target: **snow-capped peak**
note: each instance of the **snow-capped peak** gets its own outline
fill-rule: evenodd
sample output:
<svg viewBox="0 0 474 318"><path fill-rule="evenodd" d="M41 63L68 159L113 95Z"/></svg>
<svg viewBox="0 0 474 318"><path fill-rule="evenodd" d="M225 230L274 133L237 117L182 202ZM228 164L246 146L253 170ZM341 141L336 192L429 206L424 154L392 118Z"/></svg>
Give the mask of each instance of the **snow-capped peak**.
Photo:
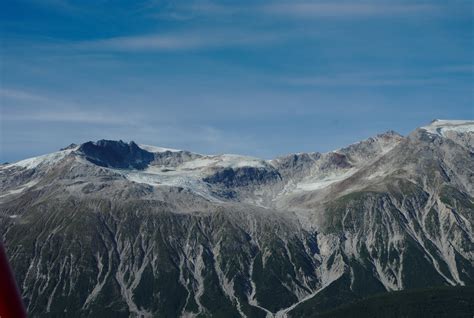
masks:
<svg viewBox="0 0 474 318"><path fill-rule="evenodd" d="M28 169L33 169L39 166L47 165L49 166L54 164L66 157L69 154L78 149L76 148L71 148L48 154L30 158L26 159L3 166L2 168L6 169L16 167Z"/></svg>
<svg viewBox="0 0 474 318"><path fill-rule="evenodd" d="M419 128L428 132L429 133L441 136L445 136L445 132L452 131L460 133L474 132L474 120L442 120L438 119L433 121L429 125Z"/></svg>

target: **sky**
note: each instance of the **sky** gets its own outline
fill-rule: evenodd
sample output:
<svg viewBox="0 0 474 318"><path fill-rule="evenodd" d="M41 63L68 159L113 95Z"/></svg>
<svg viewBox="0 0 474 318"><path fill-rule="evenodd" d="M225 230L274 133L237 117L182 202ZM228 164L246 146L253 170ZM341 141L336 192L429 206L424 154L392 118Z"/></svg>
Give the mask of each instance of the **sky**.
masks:
<svg viewBox="0 0 474 318"><path fill-rule="evenodd" d="M10 162L55 151L70 144L102 139L122 140L211 154L236 153L265 158L296 152L330 151L388 130L394 130L404 135L434 119L474 119L474 1L427 1L374 0L360 1L317 0L311 1L252 1L68 0L7 0L0 4L0 162Z"/></svg>

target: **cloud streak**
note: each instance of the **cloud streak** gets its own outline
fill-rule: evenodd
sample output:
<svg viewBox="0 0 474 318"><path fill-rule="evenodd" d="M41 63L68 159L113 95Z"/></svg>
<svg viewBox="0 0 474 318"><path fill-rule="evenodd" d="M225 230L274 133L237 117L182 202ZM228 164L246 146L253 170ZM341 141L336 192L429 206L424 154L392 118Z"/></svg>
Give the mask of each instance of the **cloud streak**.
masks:
<svg viewBox="0 0 474 318"><path fill-rule="evenodd" d="M131 36L125 36L81 42L74 45L75 48L87 50L137 51L168 51L191 50L216 49L229 47L258 46L272 43L283 40L287 35L277 31L269 32L247 32L228 30L217 31L207 30L165 34L154 34Z"/></svg>
<svg viewBox="0 0 474 318"><path fill-rule="evenodd" d="M377 1L350 2L346 1L304 1L300 2L296 1L282 1L265 4L234 5L224 4L218 4L213 2L197 3L176 6L172 12L171 19L174 15L180 19L190 19L197 16L210 16L217 17L241 15L254 15L262 17L269 16L274 16L284 18L314 18L318 17L335 18L365 18L383 16L395 16L434 12L440 9L436 6L431 4L415 3L400 3ZM159 14L156 17L164 17L167 15Z"/></svg>
<svg viewBox="0 0 474 318"><path fill-rule="evenodd" d="M337 73L329 75L321 75L294 77L288 77L280 78L280 81L293 86L312 86L317 87L332 86L336 87L340 86L351 87L402 86L420 86L443 85L457 81L464 81L463 74L473 74L474 69L472 65L449 65L451 66L435 67L426 70L422 73L411 71L412 72L386 71L358 72ZM458 76L453 78L453 74Z"/></svg>
<svg viewBox="0 0 474 318"><path fill-rule="evenodd" d="M246 17L256 21L275 18L305 19L320 18L365 18L399 16L414 15L424 13L435 12L439 8L433 5L408 3L404 4L398 4L387 2L363 2L359 3L345 2L280 2L268 4L232 5L217 4L212 2L206 2L177 6L165 13L160 13L155 16L161 18L167 15L171 19L175 16L177 20L188 19L198 16L212 17L217 22L221 18L232 16ZM256 28L252 29L241 27L237 30L226 27L214 29L200 29L177 32L133 35L108 38L82 42L75 45L76 48L87 50L129 51L133 52L146 51L180 51L243 47L257 47L285 41L298 35L299 32L289 34L277 29ZM314 36L313 31L304 31L305 36Z"/></svg>
<svg viewBox="0 0 474 318"><path fill-rule="evenodd" d="M318 76L310 77L288 78L282 80L290 85L299 86L311 86L318 87L329 86L338 87L342 86L349 87L365 87L388 86L412 86L441 85L447 81L442 78L424 78L402 77L395 78L387 77L382 78L347 75L343 75L339 76Z"/></svg>
<svg viewBox="0 0 474 318"><path fill-rule="evenodd" d="M15 89L0 89L0 98L2 101L2 121L50 122L96 124L132 124L138 120L133 116L119 116L110 112L101 112L85 109L84 106L55 98ZM94 107L97 109L104 109L104 107Z"/></svg>
<svg viewBox="0 0 474 318"><path fill-rule="evenodd" d="M0 91L0 98L3 99L10 99L22 101L35 102L46 102L51 100L48 98L34 94L25 91L13 89L1 88Z"/></svg>
<svg viewBox="0 0 474 318"><path fill-rule="evenodd" d="M346 2L325 2L321 3L307 2L295 2L293 3L280 3L272 4L261 7L262 12L273 15L300 18L332 17L337 18L346 18L371 17L417 14L436 11L437 7L425 4L392 4L388 2L364 2L360 3Z"/></svg>

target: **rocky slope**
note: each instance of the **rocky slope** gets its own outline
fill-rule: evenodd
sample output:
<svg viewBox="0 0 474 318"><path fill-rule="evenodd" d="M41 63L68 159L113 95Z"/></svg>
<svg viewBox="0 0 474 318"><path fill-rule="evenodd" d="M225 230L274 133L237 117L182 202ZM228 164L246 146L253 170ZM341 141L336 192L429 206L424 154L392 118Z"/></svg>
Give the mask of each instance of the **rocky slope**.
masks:
<svg viewBox="0 0 474 318"><path fill-rule="evenodd" d="M233 155L203 155L186 151L105 140L74 145L55 153L0 166L0 230L28 311L32 316L111 317L299 317L324 311L356 299L380 292L443 285L474 285L474 244L473 233L474 199L473 121L435 121L403 137L391 131L329 153L300 153L269 160Z"/></svg>

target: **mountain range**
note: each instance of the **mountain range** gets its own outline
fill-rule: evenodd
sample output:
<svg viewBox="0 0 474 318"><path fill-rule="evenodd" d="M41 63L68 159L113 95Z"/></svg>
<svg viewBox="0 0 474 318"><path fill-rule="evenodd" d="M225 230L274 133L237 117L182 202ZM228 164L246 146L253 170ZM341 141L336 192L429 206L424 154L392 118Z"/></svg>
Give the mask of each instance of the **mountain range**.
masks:
<svg viewBox="0 0 474 318"><path fill-rule="evenodd" d="M474 120L436 120L406 136L390 131L334 151L290 154L269 160L237 155L206 155L188 151L108 140L73 144L57 152L0 166L0 232L28 313L34 317L309 317L376 294L439 286L474 286Z"/></svg>

